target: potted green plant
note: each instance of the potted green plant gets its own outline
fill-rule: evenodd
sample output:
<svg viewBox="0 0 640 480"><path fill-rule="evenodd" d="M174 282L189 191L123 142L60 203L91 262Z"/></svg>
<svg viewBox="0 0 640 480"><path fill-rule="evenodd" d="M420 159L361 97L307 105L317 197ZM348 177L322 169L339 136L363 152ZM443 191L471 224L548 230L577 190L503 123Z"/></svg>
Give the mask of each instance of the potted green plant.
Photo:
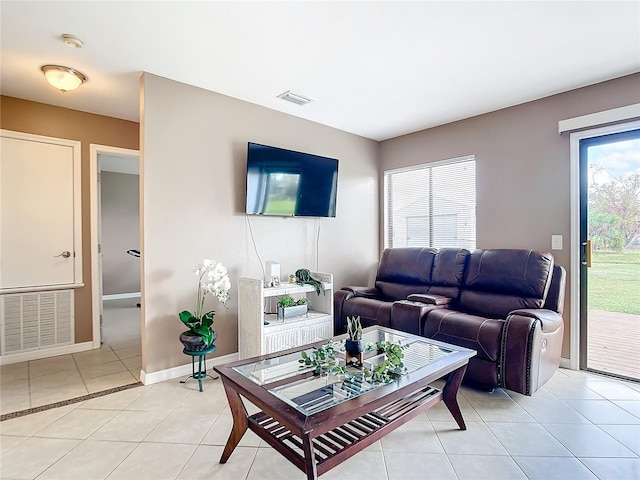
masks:
<svg viewBox="0 0 640 480"><path fill-rule="evenodd" d="M364 342L362 339L362 327L360 317L356 316L357 317L347 317L347 331L348 337L345 341L345 351L351 355L356 355L364 351Z"/></svg>
<svg viewBox="0 0 640 480"><path fill-rule="evenodd" d="M289 295L285 295L279 298L277 308L277 318L282 320L290 317L305 315L308 309L306 298L295 299Z"/></svg>
<svg viewBox="0 0 640 480"><path fill-rule="evenodd" d="M198 277L197 300L195 312L185 311L179 312L179 318L189 329L180 335L180 339L187 351L201 351L211 346L216 338L216 334L212 327L214 319L215 310L204 312L206 296L210 294L214 295L223 306L227 307L231 285L227 270L222 264L205 258L204 262L194 267L195 273Z"/></svg>

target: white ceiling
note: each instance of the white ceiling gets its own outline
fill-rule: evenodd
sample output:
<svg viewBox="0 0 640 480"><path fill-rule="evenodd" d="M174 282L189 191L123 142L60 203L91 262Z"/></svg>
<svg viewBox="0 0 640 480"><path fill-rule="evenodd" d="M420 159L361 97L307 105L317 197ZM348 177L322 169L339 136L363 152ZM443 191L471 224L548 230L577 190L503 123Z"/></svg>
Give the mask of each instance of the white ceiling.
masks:
<svg viewBox="0 0 640 480"><path fill-rule="evenodd" d="M139 74L144 71L220 93L377 140L386 139L640 71L640 1L518 1L374 2L370 1L208 2L116 2L0 1L1 26L0 88L5 95L136 121L139 116ZM39 67L50 62L70 66L88 74L89 82L73 93L61 94L46 83ZM315 100L306 106L291 105L275 97L288 89ZM59 38L64 33L74 34L86 43L82 50L67 48Z"/></svg>

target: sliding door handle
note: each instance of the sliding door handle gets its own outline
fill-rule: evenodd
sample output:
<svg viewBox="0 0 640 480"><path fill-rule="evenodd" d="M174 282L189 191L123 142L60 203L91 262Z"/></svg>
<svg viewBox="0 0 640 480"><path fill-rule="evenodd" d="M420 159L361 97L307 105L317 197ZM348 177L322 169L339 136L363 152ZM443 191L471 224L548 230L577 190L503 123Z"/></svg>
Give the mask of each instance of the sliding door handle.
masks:
<svg viewBox="0 0 640 480"><path fill-rule="evenodd" d="M588 241L582 242L583 252L583 258L581 262L583 266L591 267L592 254L591 247L591 240L586 240Z"/></svg>

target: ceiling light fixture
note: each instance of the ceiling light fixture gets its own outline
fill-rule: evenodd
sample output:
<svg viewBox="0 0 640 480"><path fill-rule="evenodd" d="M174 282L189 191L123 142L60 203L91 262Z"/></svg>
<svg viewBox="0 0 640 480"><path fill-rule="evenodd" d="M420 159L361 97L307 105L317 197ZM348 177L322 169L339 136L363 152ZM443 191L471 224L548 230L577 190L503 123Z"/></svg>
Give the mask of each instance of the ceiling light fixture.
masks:
<svg viewBox="0 0 640 480"><path fill-rule="evenodd" d="M81 40L74 36L69 34L62 34L61 37L65 45L71 48L74 48L79 49L83 47L83 43Z"/></svg>
<svg viewBox="0 0 640 480"><path fill-rule="evenodd" d="M277 96L277 98L299 105L306 105L313 100L302 95L297 94L290 91L287 91Z"/></svg>
<svg viewBox="0 0 640 480"><path fill-rule="evenodd" d="M82 84L88 80L87 76L80 72L72 68L58 65L46 65L41 67L42 72L44 73L45 77L50 84L64 93L77 89Z"/></svg>

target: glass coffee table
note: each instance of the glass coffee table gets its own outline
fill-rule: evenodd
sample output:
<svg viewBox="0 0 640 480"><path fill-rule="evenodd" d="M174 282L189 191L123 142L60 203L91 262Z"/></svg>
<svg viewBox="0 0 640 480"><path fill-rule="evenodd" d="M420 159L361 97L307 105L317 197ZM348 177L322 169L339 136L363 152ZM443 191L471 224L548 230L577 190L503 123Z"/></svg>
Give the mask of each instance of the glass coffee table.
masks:
<svg viewBox="0 0 640 480"><path fill-rule="evenodd" d="M360 366L348 366L349 376L328 374L315 375L313 366L300 366L301 352L310 355L314 348L326 344L327 340L296 348L226 364L213 368L221 377L233 417L233 427L219 463L226 463L246 431L250 429L305 473L308 479L314 479L368 446L425 410L443 400L461 430L466 428L456 397L469 360L476 351L382 327L371 327L364 330L363 341L368 342L389 341L408 345L404 350L404 374L388 383L376 383L364 377ZM384 360L384 354L374 350L364 354L363 367L370 368ZM338 358L344 363L344 335L334 339ZM249 416L243 403L243 396L262 411ZM429 385L435 381L447 377L442 390Z"/></svg>

